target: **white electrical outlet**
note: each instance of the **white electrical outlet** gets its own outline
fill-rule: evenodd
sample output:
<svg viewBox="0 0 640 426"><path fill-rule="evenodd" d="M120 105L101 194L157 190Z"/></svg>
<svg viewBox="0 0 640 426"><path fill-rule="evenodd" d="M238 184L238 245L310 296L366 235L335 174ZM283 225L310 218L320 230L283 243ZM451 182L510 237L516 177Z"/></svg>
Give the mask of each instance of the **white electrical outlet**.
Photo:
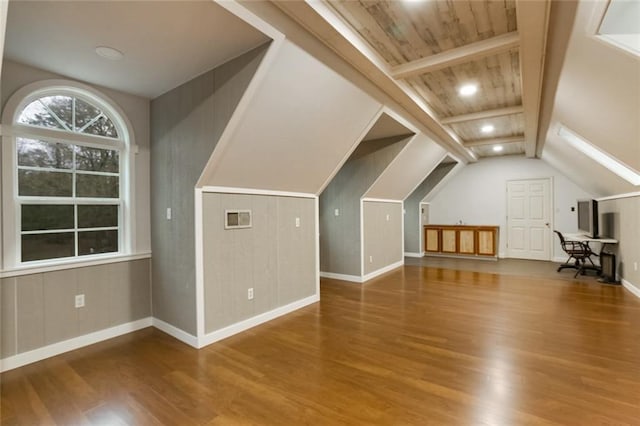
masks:
<svg viewBox="0 0 640 426"><path fill-rule="evenodd" d="M372 263L373 261L373 257L371 256L369 256L369 263Z"/></svg>
<svg viewBox="0 0 640 426"><path fill-rule="evenodd" d="M390 221L390 216L388 213L386 216L386 221Z"/></svg>
<svg viewBox="0 0 640 426"><path fill-rule="evenodd" d="M84 294L80 294L75 296L75 308L80 308L85 306L85 298Z"/></svg>
<svg viewBox="0 0 640 426"><path fill-rule="evenodd" d="M167 208L166 211L166 218L167 220L171 220L172 218L172 210L171 208Z"/></svg>
<svg viewBox="0 0 640 426"><path fill-rule="evenodd" d="M337 216L339 216L340 212L339 209L335 209L334 211L334 215Z"/></svg>
<svg viewBox="0 0 640 426"><path fill-rule="evenodd" d="M248 300L252 300L254 297L254 290L253 288L249 288L248 291Z"/></svg>
<svg viewBox="0 0 640 426"><path fill-rule="evenodd" d="M634 271L638 271L638 262L635 262L633 263Z"/></svg>
<svg viewBox="0 0 640 426"><path fill-rule="evenodd" d="M295 219L295 225L296 227L300 227L300 219L301 218L297 217Z"/></svg>

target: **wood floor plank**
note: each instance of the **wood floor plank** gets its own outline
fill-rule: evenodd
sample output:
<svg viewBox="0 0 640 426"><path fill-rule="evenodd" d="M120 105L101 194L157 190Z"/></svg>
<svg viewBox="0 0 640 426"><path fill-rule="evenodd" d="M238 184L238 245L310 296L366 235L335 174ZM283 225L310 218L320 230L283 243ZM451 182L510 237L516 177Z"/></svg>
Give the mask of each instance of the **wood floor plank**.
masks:
<svg viewBox="0 0 640 426"><path fill-rule="evenodd" d="M72 424L191 425L373 424L378 425L640 425L640 301L621 287L599 285L588 279L514 274L513 264L504 269L510 273L409 265L360 286L327 279L321 282L321 302L196 351L152 327L2 374L2 425Z"/></svg>

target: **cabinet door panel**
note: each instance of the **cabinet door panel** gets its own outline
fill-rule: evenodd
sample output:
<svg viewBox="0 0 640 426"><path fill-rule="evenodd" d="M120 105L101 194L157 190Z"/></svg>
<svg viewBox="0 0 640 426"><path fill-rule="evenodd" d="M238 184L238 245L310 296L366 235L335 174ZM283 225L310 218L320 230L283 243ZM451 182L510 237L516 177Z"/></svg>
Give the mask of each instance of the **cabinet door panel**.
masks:
<svg viewBox="0 0 640 426"><path fill-rule="evenodd" d="M456 230L452 229L442 229L442 252L451 253L457 253L456 234Z"/></svg>
<svg viewBox="0 0 640 426"><path fill-rule="evenodd" d="M459 253L464 254L475 254L475 230L462 230L462 228L459 232Z"/></svg>
<svg viewBox="0 0 640 426"><path fill-rule="evenodd" d="M478 230L478 254L483 255L495 255L495 230Z"/></svg>
<svg viewBox="0 0 640 426"><path fill-rule="evenodd" d="M439 229L433 229L425 228L425 252L440 252L439 241Z"/></svg>

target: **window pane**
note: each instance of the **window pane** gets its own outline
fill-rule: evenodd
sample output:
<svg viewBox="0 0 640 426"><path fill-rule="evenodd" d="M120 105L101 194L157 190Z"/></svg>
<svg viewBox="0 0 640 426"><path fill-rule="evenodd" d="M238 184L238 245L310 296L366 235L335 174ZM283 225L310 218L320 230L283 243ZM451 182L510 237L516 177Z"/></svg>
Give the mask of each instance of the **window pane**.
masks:
<svg viewBox="0 0 640 426"><path fill-rule="evenodd" d="M119 173L119 153L115 150L111 150L76 146L76 168L79 170L108 172Z"/></svg>
<svg viewBox="0 0 640 426"><path fill-rule="evenodd" d="M101 198L119 198L119 178L116 176L107 176L82 174L78 173L76 176L76 197Z"/></svg>
<svg viewBox="0 0 640 426"><path fill-rule="evenodd" d="M24 138L17 138L17 151L18 165L23 166L63 169L71 169L73 164L72 149L71 145Z"/></svg>
<svg viewBox="0 0 640 426"><path fill-rule="evenodd" d="M44 105L63 122L67 130L71 131L73 129L72 122L72 108L73 98L66 96L48 96L40 99L40 102Z"/></svg>
<svg viewBox="0 0 640 426"><path fill-rule="evenodd" d="M76 98L76 131L79 131L92 120L102 113L100 110L92 105L82 100L83 99Z"/></svg>
<svg viewBox="0 0 640 426"><path fill-rule="evenodd" d="M19 123L36 126L59 129L64 129L64 128L43 105L40 100L36 100L28 105L21 113L18 119Z"/></svg>
<svg viewBox="0 0 640 426"><path fill-rule="evenodd" d="M78 205L78 228L117 227L118 225L118 205Z"/></svg>
<svg viewBox="0 0 640 426"><path fill-rule="evenodd" d="M53 233L51 234L36 234L22 235L22 262L49 259L74 256L74 233Z"/></svg>
<svg viewBox="0 0 640 426"><path fill-rule="evenodd" d="M85 129L84 132L85 133L113 138L117 138L118 136L117 132L113 123L111 120L104 116L102 116L92 124Z"/></svg>
<svg viewBox="0 0 640 426"><path fill-rule="evenodd" d="M72 197L72 174L63 172L55 172L24 170L18 170L18 184L20 196L49 196Z"/></svg>
<svg viewBox="0 0 640 426"><path fill-rule="evenodd" d="M74 205L31 205L23 204L21 207L21 213L22 231L46 230L61 229L74 229Z"/></svg>
<svg viewBox="0 0 640 426"><path fill-rule="evenodd" d="M116 252L118 251L118 231L114 230L110 231L87 231L78 233L78 255L86 255L103 253Z"/></svg>

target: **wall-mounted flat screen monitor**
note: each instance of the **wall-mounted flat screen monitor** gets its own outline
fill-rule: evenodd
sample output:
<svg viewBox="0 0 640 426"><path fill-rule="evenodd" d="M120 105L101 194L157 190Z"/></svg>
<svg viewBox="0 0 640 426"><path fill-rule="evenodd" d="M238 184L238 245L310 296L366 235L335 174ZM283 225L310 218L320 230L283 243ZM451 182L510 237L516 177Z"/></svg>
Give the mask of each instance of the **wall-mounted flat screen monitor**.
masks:
<svg viewBox="0 0 640 426"><path fill-rule="evenodd" d="M593 238L598 238L598 205L596 200L589 199L591 200L577 200L577 212L578 228L579 232Z"/></svg>

